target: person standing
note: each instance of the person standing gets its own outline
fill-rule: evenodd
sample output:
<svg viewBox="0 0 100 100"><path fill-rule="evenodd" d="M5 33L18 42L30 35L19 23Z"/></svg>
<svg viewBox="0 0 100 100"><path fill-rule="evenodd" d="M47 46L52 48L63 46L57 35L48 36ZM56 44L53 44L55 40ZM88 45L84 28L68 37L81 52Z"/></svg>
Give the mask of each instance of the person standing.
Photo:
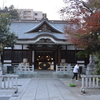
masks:
<svg viewBox="0 0 100 100"><path fill-rule="evenodd" d="M73 75L72 79L76 78L77 81L79 69L79 65L77 63L74 67L73 72L74 75Z"/></svg>

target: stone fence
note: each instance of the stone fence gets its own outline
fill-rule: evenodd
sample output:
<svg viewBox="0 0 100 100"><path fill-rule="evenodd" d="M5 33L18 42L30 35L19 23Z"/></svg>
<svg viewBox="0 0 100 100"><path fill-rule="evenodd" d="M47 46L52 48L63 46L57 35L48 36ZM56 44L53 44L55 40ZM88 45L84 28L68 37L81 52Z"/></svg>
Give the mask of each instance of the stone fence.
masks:
<svg viewBox="0 0 100 100"><path fill-rule="evenodd" d="M56 72L63 72L68 71L72 72L73 70L73 66L69 65L65 66L60 66L56 65Z"/></svg>
<svg viewBox="0 0 100 100"><path fill-rule="evenodd" d="M82 79L82 83L81 92L85 92L85 89L88 88L92 89L97 88L97 89L100 88L100 75L81 75Z"/></svg>
<svg viewBox="0 0 100 100"><path fill-rule="evenodd" d="M18 91L17 85L17 81L18 75L0 75L0 88L1 90L8 89L6 90L10 89L14 89L16 94Z"/></svg>
<svg viewBox="0 0 100 100"><path fill-rule="evenodd" d="M16 72L26 72L24 73L29 72L34 72L34 65L31 66L27 65L22 65L20 64L16 70Z"/></svg>

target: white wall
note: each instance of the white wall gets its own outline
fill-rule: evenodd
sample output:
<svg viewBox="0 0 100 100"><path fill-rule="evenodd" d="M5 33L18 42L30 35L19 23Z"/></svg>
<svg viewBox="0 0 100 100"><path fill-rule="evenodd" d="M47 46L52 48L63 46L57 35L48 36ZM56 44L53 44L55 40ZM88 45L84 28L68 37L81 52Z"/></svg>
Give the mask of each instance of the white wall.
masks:
<svg viewBox="0 0 100 100"><path fill-rule="evenodd" d="M11 49L11 47L4 47L4 49Z"/></svg>
<svg viewBox="0 0 100 100"><path fill-rule="evenodd" d="M22 45L14 45L14 49L22 49Z"/></svg>
<svg viewBox="0 0 100 100"><path fill-rule="evenodd" d="M62 45L62 50L66 50L66 46L64 45Z"/></svg>
<svg viewBox="0 0 100 100"><path fill-rule="evenodd" d="M11 66L10 62L11 64L11 60L4 60L4 63L10 63L8 64L4 64L3 67L3 71L6 72L7 72L7 66Z"/></svg>
<svg viewBox="0 0 100 100"><path fill-rule="evenodd" d="M27 47L29 46L27 45L23 45L23 49L29 49Z"/></svg>
<svg viewBox="0 0 100 100"><path fill-rule="evenodd" d="M75 50L75 47L72 45L68 45L67 48L67 50Z"/></svg>

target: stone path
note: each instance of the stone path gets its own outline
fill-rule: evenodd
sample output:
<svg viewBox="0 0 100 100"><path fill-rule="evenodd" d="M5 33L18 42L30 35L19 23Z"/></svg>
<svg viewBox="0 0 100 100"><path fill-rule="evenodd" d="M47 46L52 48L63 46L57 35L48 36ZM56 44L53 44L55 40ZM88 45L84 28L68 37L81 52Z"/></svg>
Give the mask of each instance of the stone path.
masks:
<svg viewBox="0 0 100 100"><path fill-rule="evenodd" d="M13 99L9 99L12 100L74 100L78 100L76 96L75 98L75 95L71 95L73 94L68 90L64 84L65 83L63 83L58 79L50 78L46 79L48 78L35 78L37 79L32 79L29 85L25 90L26 91L22 91L24 92L20 94L17 98L15 96L15 99L14 98L13 96Z"/></svg>

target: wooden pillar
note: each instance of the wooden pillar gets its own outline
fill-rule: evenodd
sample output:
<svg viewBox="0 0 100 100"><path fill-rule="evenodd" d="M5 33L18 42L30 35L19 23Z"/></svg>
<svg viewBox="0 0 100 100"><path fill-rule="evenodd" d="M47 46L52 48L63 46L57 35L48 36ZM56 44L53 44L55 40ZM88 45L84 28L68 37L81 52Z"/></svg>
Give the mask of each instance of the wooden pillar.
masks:
<svg viewBox="0 0 100 100"><path fill-rule="evenodd" d="M11 65L13 62L13 57L14 45L11 49Z"/></svg>
<svg viewBox="0 0 100 100"><path fill-rule="evenodd" d="M61 53L60 49L58 49L58 66L60 66L61 59L61 55L60 57Z"/></svg>
<svg viewBox="0 0 100 100"><path fill-rule="evenodd" d="M22 47L21 50L22 48L22 53L21 58L22 56L22 62L24 57L23 56L23 45L22 43Z"/></svg>
<svg viewBox="0 0 100 100"><path fill-rule="evenodd" d="M57 52L54 44L54 70L56 70L57 60L57 53L55 52Z"/></svg>
<svg viewBox="0 0 100 100"><path fill-rule="evenodd" d="M30 44L29 53L29 65L32 65L32 48Z"/></svg>

